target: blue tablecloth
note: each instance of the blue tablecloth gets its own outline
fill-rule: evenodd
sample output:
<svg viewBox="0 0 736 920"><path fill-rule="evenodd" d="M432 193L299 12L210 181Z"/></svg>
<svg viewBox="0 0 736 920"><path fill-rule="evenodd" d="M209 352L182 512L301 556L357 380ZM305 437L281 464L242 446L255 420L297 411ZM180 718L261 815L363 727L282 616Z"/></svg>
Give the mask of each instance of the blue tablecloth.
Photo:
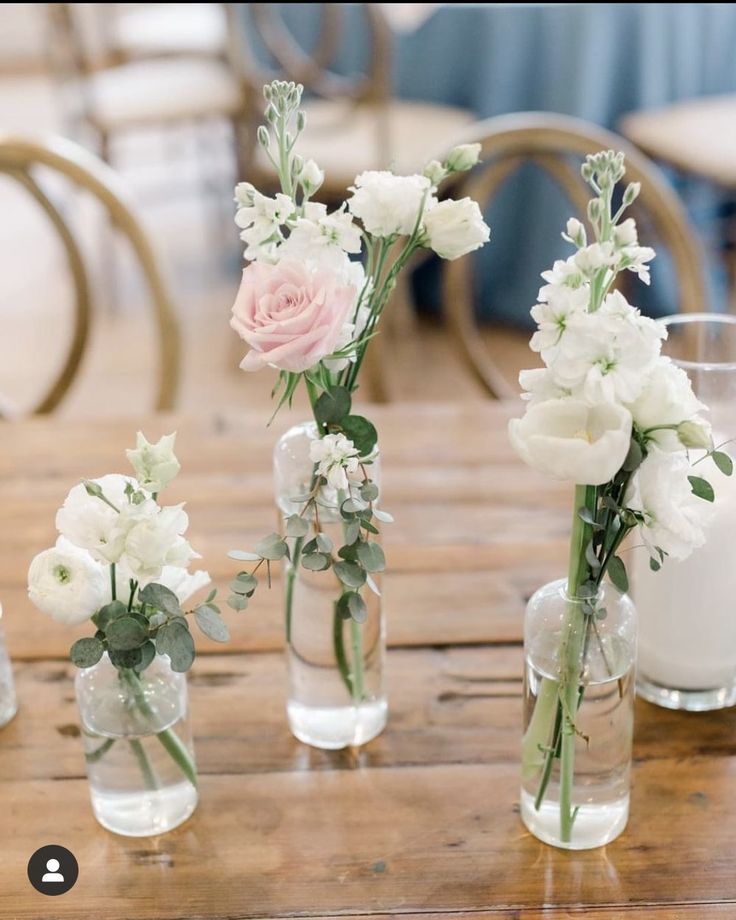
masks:
<svg viewBox="0 0 736 920"><path fill-rule="evenodd" d="M417 30L396 34L393 81L396 94L406 98L431 100L466 107L480 118L523 110L542 110L574 115L613 129L622 113L703 95L736 91L736 4L645 4L485 4L440 6ZM487 214L493 230L492 242L477 259L479 316L524 324L539 285L538 273L568 251L558 236L569 207L551 184L528 168L507 185ZM361 69L366 58L365 28L359 6L345 4L346 28L335 69L345 73ZM704 234L713 233L718 200L712 191L698 183L677 181L696 226ZM319 4L278 4L295 36L308 48L314 40L320 19ZM664 258L653 270L653 293L636 290L648 312L668 312L672 309L671 284ZM419 286L421 305L431 308L436 286L431 265ZM714 302L724 297L716 266L711 265Z"/></svg>

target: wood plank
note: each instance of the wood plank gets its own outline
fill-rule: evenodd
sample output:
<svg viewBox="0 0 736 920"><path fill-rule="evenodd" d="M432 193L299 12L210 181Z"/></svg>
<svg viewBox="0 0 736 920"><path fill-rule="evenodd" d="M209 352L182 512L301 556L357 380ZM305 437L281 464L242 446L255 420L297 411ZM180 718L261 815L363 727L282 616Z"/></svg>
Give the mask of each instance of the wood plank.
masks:
<svg viewBox="0 0 736 920"><path fill-rule="evenodd" d="M6 782L2 788L6 832L0 876L0 915L26 920L48 918L48 905L28 896L25 868L29 854L53 838L73 850L82 868L77 886L53 905L55 919L105 916L106 920L251 917L345 913L449 911L553 907L638 905L736 901L736 858L729 843L736 814L736 758L644 762L635 768L631 822L626 834L603 850L567 853L544 846L523 830L516 811L517 768L507 764L365 769L203 777L201 806L189 824L163 837L151 840L119 839L94 826L84 780Z"/></svg>
<svg viewBox="0 0 736 920"><path fill-rule="evenodd" d="M285 715L285 664L280 655L213 655L197 661L190 677L190 696L199 768L203 774L247 774L272 771L339 770L457 764L518 764L520 742L522 653L519 647L392 650L388 658L387 673L391 714L387 731L359 751L326 752L300 745L289 733ZM80 778L84 771L73 690L74 667L68 663L48 661L19 664L16 669L18 695L22 705L18 717L1 732L0 780ZM661 710L643 701L637 701L634 756L637 761L736 756L736 708L698 715Z"/></svg>

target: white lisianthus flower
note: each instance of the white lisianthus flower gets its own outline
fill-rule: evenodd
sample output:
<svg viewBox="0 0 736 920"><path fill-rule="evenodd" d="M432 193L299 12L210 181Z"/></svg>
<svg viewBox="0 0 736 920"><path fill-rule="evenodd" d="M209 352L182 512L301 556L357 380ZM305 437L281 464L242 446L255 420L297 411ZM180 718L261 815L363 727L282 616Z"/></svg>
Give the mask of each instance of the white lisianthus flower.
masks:
<svg viewBox="0 0 736 920"><path fill-rule="evenodd" d="M383 237L411 234L416 227L423 201L425 214L436 204L436 199L431 194L432 185L428 177L417 175L399 176L387 171L366 171L356 176L355 185L349 189L353 194L347 201L351 213L362 222L366 231L374 236Z"/></svg>
<svg viewBox="0 0 736 920"><path fill-rule="evenodd" d="M28 595L32 603L43 613L64 625L77 625L87 620L104 604L109 593L109 581L106 568L92 558L91 554L60 537L55 547L41 552L32 560L28 573Z"/></svg>
<svg viewBox="0 0 736 920"><path fill-rule="evenodd" d="M318 165L314 159L308 159L304 164L299 175L299 181L305 189L310 195L317 191L323 184L325 176L324 172Z"/></svg>
<svg viewBox="0 0 736 920"><path fill-rule="evenodd" d="M578 484L599 485L611 480L622 466L630 447L632 421L630 413L620 405L603 403L591 406L577 399L568 398L549 400L530 405L522 418L510 420L508 430L511 444L525 462L538 471L558 479Z"/></svg>
<svg viewBox="0 0 736 920"><path fill-rule="evenodd" d="M347 490L351 479L355 478L359 468L359 453L352 441L342 434L329 434L310 442L310 458L317 466L318 475L325 477L329 486L337 490Z"/></svg>
<svg viewBox="0 0 736 920"><path fill-rule="evenodd" d="M126 455L134 469L140 488L149 493L159 493L176 477L180 470L180 464L174 452L176 432L164 436L155 444L149 443L143 433L138 431L136 442L136 448L126 450Z"/></svg>
<svg viewBox="0 0 736 920"><path fill-rule="evenodd" d="M182 535L187 531L189 518L183 509L183 505L160 508L157 513L138 520L128 532L125 541L125 562L137 580L156 581L165 565L186 568L193 559L199 557Z"/></svg>
<svg viewBox="0 0 736 920"><path fill-rule="evenodd" d="M651 555L656 558L657 547L675 559L684 559L694 550L705 543L705 529L713 511L713 504L694 495L688 480L691 467L684 453L665 452L653 447L635 474L624 499L625 506L644 515L644 523L639 526L640 534Z"/></svg>
<svg viewBox="0 0 736 920"><path fill-rule="evenodd" d="M471 143L456 146L450 153L447 158L446 163L448 169L454 172L466 171L470 169L479 162L481 147L481 143Z"/></svg>
<svg viewBox="0 0 736 920"><path fill-rule="evenodd" d="M71 489L56 516L56 526L59 533L75 545L90 552L95 559L104 563L116 563L124 551L125 533L119 526L119 512L129 504L125 491L127 487L137 488L134 478L115 474L109 474L91 481L99 486L110 505L98 497L89 495L83 484L76 485Z"/></svg>
<svg viewBox="0 0 736 920"><path fill-rule="evenodd" d="M694 395L690 381L685 371L677 367L668 357L660 357L646 380L640 396L630 407L635 426L661 449L667 451L679 451L684 447L705 446L702 442L704 436L710 444L710 425L699 416L707 409ZM692 442L697 439L694 429L685 429L685 436L692 443L684 444L675 428L665 428L661 426L679 426L685 422L690 422L701 432L701 444L696 444Z"/></svg>
<svg viewBox="0 0 736 920"><path fill-rule="evenodd" d="M435 205L424 217L424 226L430 247L443 259L454 260L483 246L490 239L490 229L484 221L478 203L468 197L458 200L448 199Z"/></svg>

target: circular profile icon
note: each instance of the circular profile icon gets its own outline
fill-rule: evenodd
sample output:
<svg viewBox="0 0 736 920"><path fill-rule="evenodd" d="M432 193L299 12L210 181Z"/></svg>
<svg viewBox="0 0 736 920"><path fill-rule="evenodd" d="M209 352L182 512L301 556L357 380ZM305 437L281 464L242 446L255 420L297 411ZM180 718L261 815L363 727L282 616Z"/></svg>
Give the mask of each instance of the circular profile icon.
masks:
<svg viewBox="0 0 736 920"><path fill-rule="evenodd" d="M67 849L59 845L46 845L37 850L29 860L27 872L30 883L37 891L45 895L52 896L63 894L69 891L76 883L78 876L78 864L74 855Z"/></svg>

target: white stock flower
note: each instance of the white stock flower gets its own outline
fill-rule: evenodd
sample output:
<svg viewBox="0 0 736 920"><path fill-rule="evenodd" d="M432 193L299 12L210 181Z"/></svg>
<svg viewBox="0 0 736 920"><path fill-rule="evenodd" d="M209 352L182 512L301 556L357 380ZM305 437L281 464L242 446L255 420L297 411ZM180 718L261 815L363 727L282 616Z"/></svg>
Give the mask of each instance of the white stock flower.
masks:
<svg viewBox="0 0 736 920"><path fill-rule="evenodd" d="M55 547L39 553L31 562L28 573L28 595L31 601L39 610L58 622L68 625L80 624L91 617L105 602L110 587L106 568L94 560L88 552L60 537Z"/></svg>
<svg viewBox="0 0 736 920"><path fill-rule="evenodd" d="M448 199L435 205L424 217L424 226L430 247L443 259L454 260L483 246L490 239L490 229L484 221L478 203L467 197L459 200Z"/></svg>
<svg viewBox="0 0 736 920"><path fill-rule="evenodd" d="M340 270L348 260L346 253L358 254L361 249L361 237L359 228L354 224L352 217L343 207L329 214L323 204L308 202L303 217L298 218L288 237L278 248L278 258L286 257L308 261L316 266Z"/></svg>
<svg viewBox="0 0 736 920"><path fill-rule="evenodd" d="M273 199L263 195L247 183L241 184L236 189L236 200L250 202L244 204L236 211L235 222L241 229L240 237L247 245L244 257L251 261L264 256L272 259L274 246L283 238L281 227L293 215L295 208L293 199L279 192Z"/></svg>
<svg viewBox="0 0 736 920"><path fill-rule="evenodd" d="M133 478L117 474L109 474L91 481L100 487L104 495L114 508L100 498L88 494L83 484L76 485L71 489L56 516L56 526L59 533L75 545L89 551L95 559L101 562L113 563L118 561L124 549L125 534L119 525L119 511L129 504L125 490L128 485L135 489L137 484Z"/></svg>
<svg viewBox="0 0 736 920"><path fill-rule="evenodd" d="M426 213L437 201L431 194L431 182L427 177L418 175L399 176L387 171L366 171L356 177L354 186L350 188L352 194L347 203L352 214L360 220L368 233L380 237L411 234L416 226L423 200Z"/></svg>
<svg viewBox="0 0 736 920"><path fill-rule="evenodd" d="M188 517L182 505L159 508L156 513L144 516L137 520L127 532L125 540L125 560L135 579L151 581L158 579L164 566L170 566L186 568L193 558L200 558L183 536L188 527Z"/></svg>
<svg viewBox="0 0 736 920"><path fill-rule="evenodd" d="M660 357L646 380L641 393L630 407L635 424L640 431L645 432L664 426L677 426L684 422L693 422L709 437L710 427L704 419L697 417L707 409L695 396L688 376L685 371L673 364L669 358ZM677 430L676 429L652 430L648 436L660 449L667 451L678 451L693 444L686 445L680 440Z"/></svg>
<svg viewBox="0 0 736 920"><path fill-rule="evenodd" d="M579 288L585 280L581 271L575 261L576 257L572 256L566 260L556 260L553 264L553 268L541 273L542 279L548 283L539 290L538 300L543 301L547 299L552 289L562 286L573 288Z"/></svg>
<svg viewBox="0 0 736 920"><path fill-rule="evenodd" d="M547 361L551 360L550 350L558 346L573 314L585 312L589 301L589 291L587 287L573 288L562 286L550 286L546 293L546 300L535 305L531 311L531 315L538 325L538 329L530 339L530 348L534 351L544 353Z"/></svg>
<svg viewBox="0 0 736 920"><path fill-rule="evenodd" d="M644 514L644 523L639 526L639 532L651 555L655 558L657 546L673 559L683 559L705 542L705 528L713 512L713 504L693 495L688 478L691 467L684 453L668 453L654 447L637 470L624 499L626 507Z"/></svg>
<svg viewBox="0 0 736 920"><path fill-rule="evenodd" d="M180 470L180 464L174 452L176 432L164 436L155 444L149 443L143 433L138 431L136 441L136 448L126 450L126 455L134 469L138 483L143 490L150 493L159 493L176 477Z"/></svg>
<svg viewBox="0 0 736 920"><path fill-rule="evenodd" d="M310 442L310 459L317 464L317 471L318 475L325 477L329 486L337 490L348 490L350 479L355 478L359 468L359 453L352 441L342 434L329 434Z"/></svg>
<svg viewBox="0 0 736 920"><path fill-rule="evenodd" d="M553 399L557 399L572 395L569 391L562 388L555 383L554 377L548 368L534 368L520 371L519 376L519 383L523 390L522 399L533 404Z"/></svg>
<svg viewBox="0 0 736 920"><path fill-rule="evenodd" d="M601 243L595 242L578 250L573 257L574 262L581 273L590 279L600 268L610 268L616 265L618 257L611 242L605 242Z"/></svg>
<svg viewBox="0 0 736 920"><path fill-rule="evenodd" d="M514 419L509 422L508 433L512 445L524 462L538 471L558 479L578 484L597 485L610 481L621 467L630 447L632 421L630 413L620 405L605 403L591 406L577 399L567 398L549 400L530 405L521 419Z"/></svg>
<svg viewBox="0 0 736 920"><path fill-rule="evenodd" d="M615 247L619 249L630 246L638 245L638 234L636 224L633 218L628 218L615 227L612 234Z"/></svg>

